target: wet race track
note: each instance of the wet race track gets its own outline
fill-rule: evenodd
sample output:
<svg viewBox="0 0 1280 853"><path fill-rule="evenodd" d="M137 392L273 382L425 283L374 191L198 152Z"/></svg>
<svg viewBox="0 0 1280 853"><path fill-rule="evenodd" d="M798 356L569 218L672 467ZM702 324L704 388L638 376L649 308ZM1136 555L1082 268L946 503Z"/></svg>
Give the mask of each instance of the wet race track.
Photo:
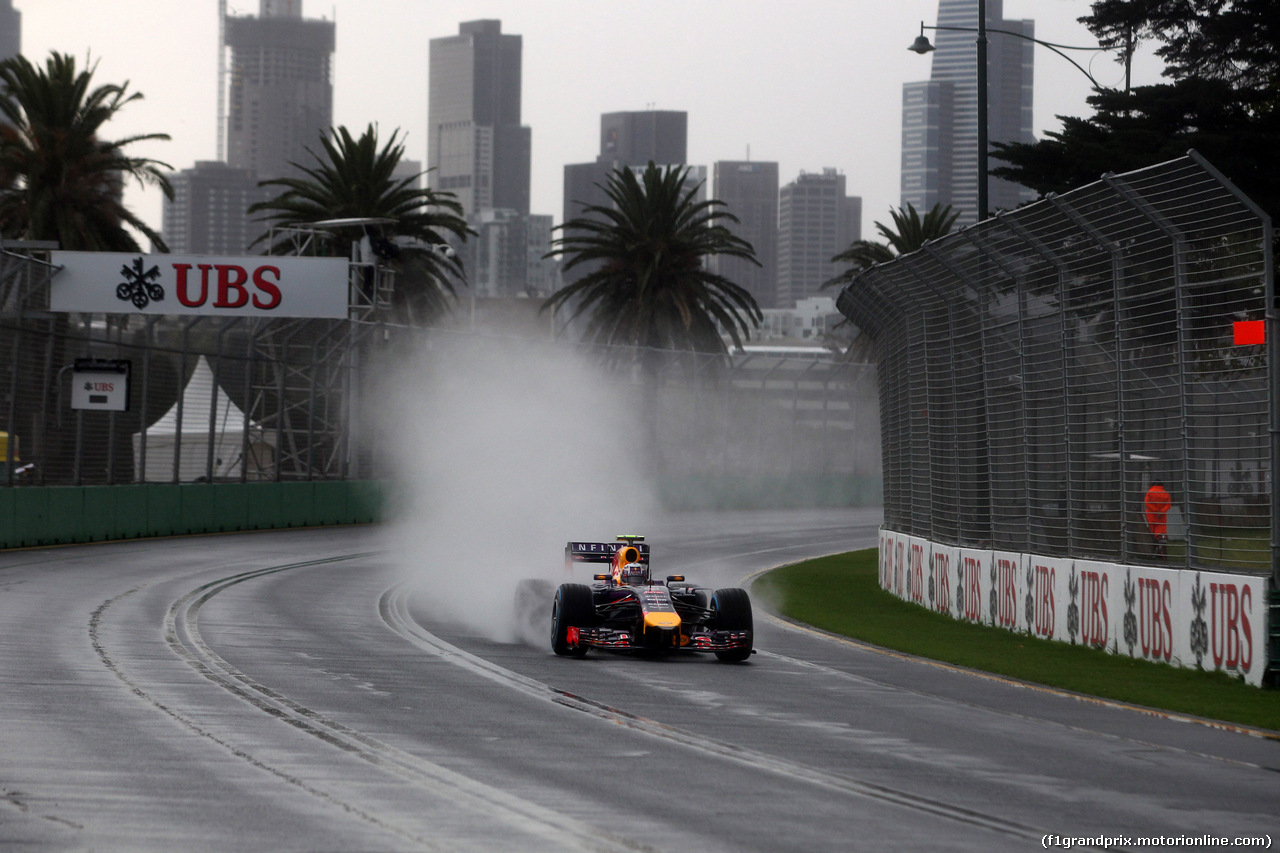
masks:
<svg viewBox="0 0 1280 853"><path fill-rule="evenodd" d="M722 664L709 655L650 658L593 653L581 660L555 657L547 641L501 642L434 612L437 579L422 584L393 567L379 529L338 527L0 553L0 850L254 851L543 850L640 851L1039 850L1042 836L1257 835L1280 830L1280 741L1012 684L873 650L769 619L756 601L756 653L747 664ZM650 533L656 574L683 571L693 580L729 586L761 568L874 544L878 514L844 510L686 516Z"/></svg>

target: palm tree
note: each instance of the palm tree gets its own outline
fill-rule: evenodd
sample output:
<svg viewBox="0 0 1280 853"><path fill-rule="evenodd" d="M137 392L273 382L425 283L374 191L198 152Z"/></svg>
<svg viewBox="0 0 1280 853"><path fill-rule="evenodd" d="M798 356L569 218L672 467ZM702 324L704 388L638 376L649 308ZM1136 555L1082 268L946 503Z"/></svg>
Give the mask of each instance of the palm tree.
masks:
<svg viewBox="0 0 1280 853"><path fill-rule="evenodd" d="M952 207L935 204L922 219L914 206L909 203L904 208L890 209L893 222L892 229L879 221L875 222L876 228L887 242L880 242L861 240L855 241L845 250L832 258L832 263L847 263L851 266L839 275L823 283L823 288L847 284L860 273L874 265L917 250L927 242L944 236L950 232L960 213L952 211Z"/></svg>
<svg viewBox="0 0 1280 853"><path fill-rule="evenodd" d="M17 240L54 241L65 250L140 252L132 227L149 239L157 250L168 251L160 235L125 207L121 196L126 180L134 179L144 186L158 186L170 199L174 195L163 170L171 168L161 161L128 155L125 149L135 143L170 139L167 134L143 134L112 141L103 137L107 125L126 105L144 96L128 92L128 83L93 86L96 64L80 71L72 57L53 52L41 68L20 55L0 62L0 236ZM38 483L70 483L77 471L81 482L129 482L133 477L132 434L147 428L137 408L109 420L107 413L81 412L85 435L107 436L115 426L111 468L77 468L75 434L52 426L49 416L60 399L48 381L47 364L66 364L73 354L87 353L88 345L73 331L66 313L43 320L22 320L18 333L49 341L52 348L42 353L28 347L0 353L0 370L15 376L17 387L42 389L38 394L20 395L11 414L11 423L24 440L22 452L39 465ZM153 421L171 405L181 381L170 359L153 358L146 410Z"/></svg>
<svg viewBox="0 0 1280 853"><path fill-rule="evenodd" d="M723 223L739 221L723 209L723 201L695 201L700 186L686 187L688 168L658 167L651 161L640 177L630 168L615 169L602 188L611 204L584 206L584 216L556 226L565 232L552 243L566 258L564 270L586 267L591 271L546 299L542 310L555 311L573 305L569 320L587 314L586 338L593 343L720 354L728 352L717 325L726 331L737 348L762 319L761 309L748 291L705 267L705 259L716 254L737 257L759 264L750 243L732 234Z"/></svg>
<svg viewBox="0 0 1280 853"><path fill-rule="evenodd" d="M322 137L323 156L307 148L315 163L311 168L294 163L307 177L266 180L259 185L284 188L278 197L250 206L249 213L266 212L264 219L276 226L295 226L340 219L385 220L378 226L357 225L335 229L330 253L349 258L352 244L370 235L375 253L394 268L398 277L392 305L407 322L426 323L447 312L457 295L452 279L462 280L462 264L434 248L446 244L445 231L464 241L469 232L461 207L451 193L417 188L418 175L397 178L394 173L404 154L404 144L397 142L398 129L380 149L377 130L371 123L358 139L342 126ZM271 239L268 231L255 240L255 244Z"/></svg>
<svg viewBox="0 0 1280 853"><path fill-rule="evenodd" d="M861 273L873 266L920 249L925 243L949 234L960 213L952 211L951 205L935 204L922 219L914 206L909 203L904 207L889 210L894 224L892 228L879 221L875 222L876 228L885 239L885 243L863 240L855 241L845 250L832 258L832 263L846 263L850 265L845 271L823 283L822 288L848 285ZM843 352L847 361L872 361L872 342L844 319L828 332L827 345Z"/></svg>
<svg viewBox="0 0 1280 853"><path fill-rule="evenodd" d="M141 93L128 93L128 83L91 86L96 65L78 72L72 56L53 53L42 70L20 55L0 62L0 198L0 234L13 239L57 241L62 249L136 252L141 250L126 225L144 234L160 251L167 251L161 236L125 207L121 197L124 181L131 178L144 185L159 186L169 199L174 194L161 168L172 168L160 161L126 155L123 150L133 143L171 138L166 134L141 134L114 141L101 138L103 126L128 104L143 97Z"/></svg>

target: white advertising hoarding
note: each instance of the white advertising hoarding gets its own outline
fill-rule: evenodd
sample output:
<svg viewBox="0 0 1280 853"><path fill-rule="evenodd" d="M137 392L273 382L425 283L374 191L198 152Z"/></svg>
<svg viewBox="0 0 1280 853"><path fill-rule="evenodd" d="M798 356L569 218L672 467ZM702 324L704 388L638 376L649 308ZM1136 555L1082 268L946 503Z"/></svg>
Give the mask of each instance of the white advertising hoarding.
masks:
<svg viewBox="0 0 1280 853"><path fill-rule="evenodd" d="M928 606L934 611L955 617L954 597L957 586L957 576L958 548L933 543L931 551L931 570L928 582L927 598Z"/></svg>
<svg viewBox="0 0 1280 853"><path fill-rule="evenodd" d="M1076 560L1068 582L1068 642L1118 652L1123 630L1123 595L1124 573L1122 567L1113 563L1088 560Z"/></svg>
<svg viewBox="0 0 1280 853"><path fill-rule="evenodd" d="M925 538L912 536L908 541L905 592L904 599L927 606L928 579L932 576L932 543Z"/></svg>
<svg viewBox="0 0 1280 853"><path fill-rule="evenodd" d="M1183 572L1174 623L1184 625L1186 630L1180 631L1175 651L1183 666L1220 670L1238 676L1255 685L1260 684L1267 665L1267 582L1263 577L1203 572Z"/></svg>
<svg viewBox="0 0 1280 853"><path fill-rule="evenodd" d="M348 261L336 258L290 257L248 257L57 251L51 253L51 262L61 268L51 279L50 309L56 312L106 313L317 318L345 319L348 315Z"/></svg>
<svg viewBox="0 0 1280 853"><path fill-rule="evenodd" d="M1029 630L1024 620L1019 620L1019 615L1022 611L1021 603L1025 594L1025 554L1011 552L997 551L992 554L994 601L990 624L1012 631L1025 631Z"/></svg>
<svg viewBox="0 0 1280 853"><path fill-rule="evenodd" d="M992 551L984 550L961 548L958 555L956 609L955 616L966 621L991 624L990 608L991 594L994 588L991 570L992 564Z"/></svg>
<svg viewBox="0 0 1280 853"><path fill-rule="evenodd" d="M1051 640L1103 649L1121 655L1190 668L1224 671L1259 686L1267 666L1267 581L1265 577L1145 566L1127 566L1109 562L952 547L884 528L880 532L880 585L901 598L966 621L977 621Z"/></svg>

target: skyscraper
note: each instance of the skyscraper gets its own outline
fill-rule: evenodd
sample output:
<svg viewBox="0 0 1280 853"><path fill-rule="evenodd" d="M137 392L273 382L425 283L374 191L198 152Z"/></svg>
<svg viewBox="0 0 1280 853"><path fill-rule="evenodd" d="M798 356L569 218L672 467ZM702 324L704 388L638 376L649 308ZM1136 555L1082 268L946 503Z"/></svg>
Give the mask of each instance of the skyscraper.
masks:
<svg viewBox="0 0 1280 853"><path fill-rule="evenodd" d="M726 223L731 232L752 244L761 267L742 259L716 255L711 260L712 269L750 292L762 308L772 308L776 305L779 189L779 168L776 162L722 161L714 163L713 198L725 202L725 210L739 219L738 223Z"/></svg>
<svg viewBox="0 0 1280 853"><path fill-rule="evenodd" d="M21 12L13 7L12 0L0 0L0 60L11 58L20 54L21 48Z"/></svg>
<svg viewBox="0 0 1280 853"><path fill-rule="evenodd" d="M608 199L599 187L606 183L609 173L620 167L644 167L651 161L660 166L685 165L687 157L687 113L678 111L649 111L605 113L601 118L600 152L594 162L564 166L564 221L578 218L586 205L605 205Z"/></svg>
<svg viewBox="0 0 1280 853"><path fill-rule="evenodd" d="M162 233L171 252L182 254L207 254L236 255L247 254L251 243L267 229L266 224L252 219L246 215L247 208L256 202L275 195L273 188L259 188L253 171L233 167L220 161L197 161L193 168L179 171L169 179L174 191L174 199L164 201Z"/></svg>
<svg viewBox="0 0 1280 853"><path fill-rule="evenodd" d="M861 197L846 197L846 179L833 168L824 168L821 174L801 173L795 181L783 187L780 192L777 296L776 307L792 308L798 300L821 294L821 285L842 271L841 265L831 263L831 258L845 249L861 236Z"/></svg>
<svg viewBox="0 0 1280 853"><path fill-rule="evenodd" d="M225 19L226 42L231 51L228 125L226 131L229 166L251 170L260 181L292 174L291 162L310 165L311 159L305 150L321 151L321 137L331 129L333 90L331 76L331 57L336 42L333 22L303 19L300 0L261 0L259 18L230 16Z"/></svg>
<svg viewBox="0 0 1280 853"><path fill-rule="evenodd" d="M938 30L930 80L904 84L901 183L901 204L913 204L922 214L937 203L950 204L960 213L959 226L977 221L977 141L978 137L976 31L978 20L977 0L938 0L938 27L965 27L970 31ZM988 35L988 133L990 142L1031 142L1032 138L1033 41L991 31ZM1001 179L988 179L990 210L1011 209L1035 197L1031 191ZM1004 20L1002 0L987 0L987 28L1014 31L1030 38L1034 36L1034 21Z"/></svg>
<svg viewBox="0 0 1280 853"><path fill-rule="evenodd" d="M428 124L429 187L454 193L468 215L488 209L507 209L522 215L529 214L531 129L521 124L522 36L502 34L500 20L479 20L461 23L458 35L434 39L430 41Z"/></svg>

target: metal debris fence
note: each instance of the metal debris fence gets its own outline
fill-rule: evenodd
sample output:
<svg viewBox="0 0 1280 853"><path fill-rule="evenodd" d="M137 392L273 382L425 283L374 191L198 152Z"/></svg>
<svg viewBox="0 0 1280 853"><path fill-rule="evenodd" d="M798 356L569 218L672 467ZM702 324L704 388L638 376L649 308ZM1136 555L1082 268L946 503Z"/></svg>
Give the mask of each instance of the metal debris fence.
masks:
<svg viewBox="0 0 1280 853"><path fill-rule="evenodd" d="M353 264L351 320L306 320L51 313L48 290L58 271L46 260L53 246L9 243L0 248L0 486L381 479L393 477L398 467L380 432L374 387L388 354L429 349L429 341L466 339L477 353L492 344L485 337L455 330L411 328L387 321L384 294L372 303L360 295L367 280ZM732 492L754 492L756 504L879 502L879 423L874 365L848 363L829 352L804 353L739 352L729 360L654 352L654 405L664 466L678 504L735 505ZM76 359L126 359L130 364L130 403L127 412L72 410L70 384ZM513 345L529 349L574 347L566 342L526 339ZM615 379L640 386L649 379L623 370ZM466 348L450 346L451 358Z"/></svg>
<svg viewBox="0 0 1280 853"><path fill-rule="evenodd" d="M1119 176L1006 213L926 245L923 249L865 271L838 296L838 309L877 341L886 527L946 544L1139 564L1261 571L1271 568L1273 498L1268 352L1277 353L1273 324L1268 322L1268 344L1233 346L1233 323L1263 319L1273 291L1272 228L1268 218L1194 151L1184 158ZM1160 554L1144 515L1144 493L1160 480L1172 496L1168 553Z"/></svg>

